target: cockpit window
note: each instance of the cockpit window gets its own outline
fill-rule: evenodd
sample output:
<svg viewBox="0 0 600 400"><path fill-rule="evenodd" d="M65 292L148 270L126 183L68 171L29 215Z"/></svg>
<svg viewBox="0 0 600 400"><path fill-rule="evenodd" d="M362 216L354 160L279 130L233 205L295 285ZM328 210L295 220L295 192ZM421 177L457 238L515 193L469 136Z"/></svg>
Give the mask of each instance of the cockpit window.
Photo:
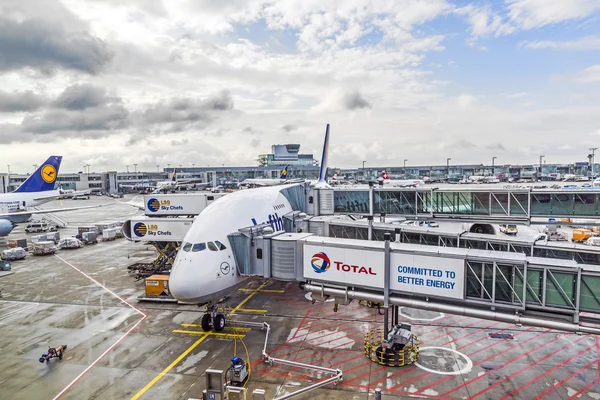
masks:
<svg viewBox="0 0 600 400"><path fill-rule="evenodd" d="M226 249L226 246L220 242L219 241L215 241L216 246L217 246L220 251Z"/></svg>
<svg viewBox="0 0 600 400"><path fill-rule="evenodd" d="M192 248L192 252L198 252L202 251L206 249L206 243L202 242L204 243L198 243L194 244Z"/></svg>
<svg viewBox="0 0 600 400"><path fill-rule="evenodd" d="M185 252L189 252L192 247L192 243L186 242L183 247L183 249Z"/></svg>
<svg viewBox="0 0 600 400"><path fill-rule="evenodd" d="M214 251L218 251L218 249L216 245L212 242L209 242L207 243L209 250Z"/></svg>

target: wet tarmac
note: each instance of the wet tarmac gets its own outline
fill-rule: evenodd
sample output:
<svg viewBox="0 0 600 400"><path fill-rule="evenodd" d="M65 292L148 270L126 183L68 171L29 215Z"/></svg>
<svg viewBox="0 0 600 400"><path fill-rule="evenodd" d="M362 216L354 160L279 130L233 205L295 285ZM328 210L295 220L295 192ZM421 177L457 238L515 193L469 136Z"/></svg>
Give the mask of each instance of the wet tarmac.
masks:
<svg viewBox="0 0 600 400"><path fill-rule="evenodd" d="M252 280L226 300L226 305L236 310L223 334L204 333L199 326L202 313L196 306L161 303L140 303L136 298L144 292L144 284L128 275L126 267L134 262L153 258L152 247L120 239L73 250L62 250L55 256L28 256L26 260L13 262L14 274L0 277L2 296L0 302L0 399L177 399L200 398L205 385L205 369L227 369L234 354L251 362L249 393L256 388L265 389L269 400L305 387L329 376L304 369L262 363L261 356L265 333L257 328L243 329L239 321L267 322L272 328L267 349L270 356L344 370L344 381L296 397L300 399L371 399L376 388L383 390L383 399L418 398L453 399L600 399L599 348L598 338L429 312L402 309L400 320L412 324L421 346L418 365L400 368L383 367L368 360L363 352L363 336L368 330L381 326L383 318L376 309L366 307L355 302L334 312L332 303L312 303L295 283ZM59 215L71 225L60 231L62 237L74 235L77 226L103 221L122 220L140 212L112 199L92 197L88 202L62 201L63 205L105 203L112 205L96 209L69 212ZM68 345L62 360L54 359L42 364L38 360L48 346ZM23 237L23 229L20 225L10 237ZM45 207L61 206L58 202Z"/></svg>

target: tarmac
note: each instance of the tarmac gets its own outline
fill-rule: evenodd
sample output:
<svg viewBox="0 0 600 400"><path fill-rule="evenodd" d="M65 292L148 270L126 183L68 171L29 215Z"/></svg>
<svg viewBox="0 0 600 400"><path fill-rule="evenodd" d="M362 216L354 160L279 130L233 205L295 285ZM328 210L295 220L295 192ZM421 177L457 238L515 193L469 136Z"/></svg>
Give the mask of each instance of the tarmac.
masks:
<svg viewBox="0 0 600 400"><path fill-rule="evenodd" d="M365 357L362 336L371 329L381 327L383 319L379 311L354 302L334 312L332 302L313 304L295 282L254 279L228 297L224 305L234 311L223 333L203 332L199 326L203 310L193 305L138 302L137 297L144 293L144 283L128 275L127 266L137 261L152 259L154 254L150 246L118 239L73 250L61 250L54 256L32 256L13 263L13 274L1 277L0 322L0 399L178 399L201 398L207 369L227 369L234 354L251 362L249 393L258 388L266 390L266 399L277 398L329 377L306 369L266 364L260 359L266 333L258 328L243 328L240 321L267 322L271 327L266 353L274 357L341 369L344 381L301 395L297 399L373 399L375 388L381 388L384 399L423 398L446 399L600 399L600 344L597 336L581 335L402 308L400 321L410 323L420 342L420 356L416 365L394 368L375 364ZM87 201L62 200L62 206L108 204L101 208L61 213L60 217L69 222L69 227L60 230L62 238L75 234L77 226L103 221L123 220L141 212L107 197L93 197ZM63 359L42 364L38 360L49 346L68 345ZM25 236L22 225L16 228L9 238ZM45 208L61 207L61 202L48 203ZM7 242L0 238L0 250Z"/></svg>

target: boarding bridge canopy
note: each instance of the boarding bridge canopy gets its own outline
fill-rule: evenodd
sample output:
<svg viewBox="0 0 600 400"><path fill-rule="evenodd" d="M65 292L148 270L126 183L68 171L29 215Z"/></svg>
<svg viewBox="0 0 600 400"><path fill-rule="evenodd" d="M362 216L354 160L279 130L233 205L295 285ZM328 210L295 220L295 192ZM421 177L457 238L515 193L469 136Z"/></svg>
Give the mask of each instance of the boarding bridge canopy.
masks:
<svg viewBox="0 0 600 400"><path fill-rule="evenodd" d="M441 228L416 227L377 222L372 223L371 240L381 241L385 240L385 234L390 233L393 239L401 243L434 246L485 250L520 253L530 256L566 260L572 260L579 264L587 264L600 266L600 248L569 242L548 241L541 239L527 239L519 237L500 236L454 231L445 231ZM359 220L342 220L337 217L318 217L310 220L310 232L323 236L351 239L369 240L369 233L368 223L365 219Z"/></svg>
<svg viewBox="0 0 600 400"><path fill-rule="evenodd" d="M370 215L383 213L396 215L432 217L457 217L461 218L476 217L485 217L503 219L529 219L533 217L556 218L582 217L595 218L600 217L600 190L573 190L491 189L459 189L415 188L383 188L375 187L371 189L365 188L334 188L334 212L345 214L361 214Z"/></svg>

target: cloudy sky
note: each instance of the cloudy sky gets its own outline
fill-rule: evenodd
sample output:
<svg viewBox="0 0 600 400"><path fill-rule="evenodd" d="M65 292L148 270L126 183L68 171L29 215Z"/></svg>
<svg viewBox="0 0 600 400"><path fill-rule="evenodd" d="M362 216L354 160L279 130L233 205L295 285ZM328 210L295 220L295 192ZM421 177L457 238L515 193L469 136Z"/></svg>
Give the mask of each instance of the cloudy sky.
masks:
<svg viewBox="0 0 600 400"><path fill-rule="evenodd" d="M79 171L88 163L93 171L124 168L137 162L139 170L155 170L157 165L256 165L257 154L269 152L273 143L300 143L302 152L319 153L326 123L332 123L330 164L339 167L356 167L362 164L384 166L408 164L444 164L449 156L455 164L490 163L493 155L498 163L535 163L543 153L548 163L585 161L588 148L600 145L600 0L318 0L1 0L0 9L0 159L15 172L27 172L51 154L64 155L63 171Z"/></svg>

